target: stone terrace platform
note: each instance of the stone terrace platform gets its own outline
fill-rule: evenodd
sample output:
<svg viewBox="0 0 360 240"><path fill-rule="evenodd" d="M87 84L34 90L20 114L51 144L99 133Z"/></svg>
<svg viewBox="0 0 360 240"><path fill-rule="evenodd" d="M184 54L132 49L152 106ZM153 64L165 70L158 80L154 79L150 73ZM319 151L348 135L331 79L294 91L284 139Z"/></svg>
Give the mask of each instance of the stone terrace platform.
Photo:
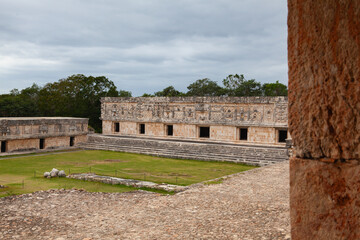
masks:
<svg viewBox="0 0 360 240"><path fill-rule="evenodd" d="M225 143L213 142L163 139L145 138L94 134L88 136L88 142L79 146L85 149L107 150L125 152L146 154L156 156L173 158L192 159L210 161L225 161L262 166L283 161L288 160L287 151L285 147L278 146L229 144Z"/></svg>
<svg viewBox="0 0 360 240"><path fill-rule="evenodd" d="M196 185L188 190L174 195L164 195L140 192L124 193L91 193L73 190L40 192L12 197L0 198L0 239L53 239L57 240L74 239L141 239L145 240L156 239L228 239L239 240L252 239L257 240L290 239L289 200L289 165L287 160L283 162L243 172L232 176L220 184L210 185Z"/></svg>

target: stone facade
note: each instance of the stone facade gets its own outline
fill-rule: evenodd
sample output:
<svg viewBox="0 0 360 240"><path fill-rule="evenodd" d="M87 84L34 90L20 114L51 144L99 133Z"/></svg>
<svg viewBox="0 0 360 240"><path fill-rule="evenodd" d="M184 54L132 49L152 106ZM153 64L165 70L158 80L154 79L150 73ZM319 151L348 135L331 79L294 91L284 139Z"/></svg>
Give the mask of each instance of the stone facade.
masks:
<svg viewBox="0 0 360 240"><path fill-rule="evenodd" d="M88 123L88 119L80 118L45 117L43 118L37 117L39 118L0 118L0 130L1 152L6 153L20 151L32 151L42 149L53 149L63 147L77 146L80 143L87 141Z"/></svg>
<svg viewBox="0 0 360 240"><path fill-rule="evenodd" d="M115 134L125 136L140 136L179 139L188 139L200 141L216 141L247 144L255 144L278 145L285 146L285 139L289 137L287 133L287 97L170 97L156 97L146 98L142 97L130 98L117 98L107 97L102 99L101 114L101 118L103 122L103 135Z"/></svg>
<svg viewBox="0 0 360 240"><path fill-rule="evenodd" d="M290 195L292 239L360 239L360 97L360 1L340 0L315 1L311 0L288 0L289 13L288 18L289 102L289 127L293 141L296 155L290 161Z"/></svg>

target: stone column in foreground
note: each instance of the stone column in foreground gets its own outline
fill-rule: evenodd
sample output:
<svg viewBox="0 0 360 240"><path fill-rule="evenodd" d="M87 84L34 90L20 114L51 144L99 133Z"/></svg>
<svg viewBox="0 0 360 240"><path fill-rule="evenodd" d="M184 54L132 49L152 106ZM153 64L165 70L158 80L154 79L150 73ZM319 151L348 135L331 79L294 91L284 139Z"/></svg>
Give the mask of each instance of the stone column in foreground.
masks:
<svg viewBox="0 0 360 240"><path fill-rule="evenodd" d="M360 239L360 0L288 0L288 50L289 72L289 128L295 148L295 155L290 161L290 185L291 231L293 240L302 239Z"/></svg>

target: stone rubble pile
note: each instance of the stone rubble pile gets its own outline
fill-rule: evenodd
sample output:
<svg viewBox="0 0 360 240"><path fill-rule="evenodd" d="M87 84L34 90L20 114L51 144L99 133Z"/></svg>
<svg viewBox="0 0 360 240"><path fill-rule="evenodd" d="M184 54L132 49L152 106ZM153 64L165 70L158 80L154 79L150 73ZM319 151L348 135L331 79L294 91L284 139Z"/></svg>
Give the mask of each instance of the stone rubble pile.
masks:
<svg viewBox="0 0 360 240"><path fill-rule="evenodd" d="M60 172L58 169L54 168L49 172L45 172L44 175L45 178L62 177L66 177L66 175L64 170L60 170Z"/></svg>

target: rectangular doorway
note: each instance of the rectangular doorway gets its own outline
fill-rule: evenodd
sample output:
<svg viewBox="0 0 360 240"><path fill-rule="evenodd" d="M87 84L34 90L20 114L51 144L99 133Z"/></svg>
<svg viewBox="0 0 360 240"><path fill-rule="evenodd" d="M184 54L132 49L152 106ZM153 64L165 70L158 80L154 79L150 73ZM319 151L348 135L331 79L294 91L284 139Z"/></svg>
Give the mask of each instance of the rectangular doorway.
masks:
<svg viewBox="0 0 360 240"><path fill-rule="evenodd" d="M141 134L145 134L145 124L139 124L139 133Z"/></svg>
<svg viewBox="0 0 360 240"><path fill-rule="evenodd" d="M167 135L169 136L173 136L173 125L167 125Z"/></svg>
<svg viewBox="0 0 360 240"><path fill-rule="evenodd" d="M278 130L278 142L286 142L287 136L287 130Z"/></svg>
<svg viewBox="0 0 360 240"><path fill-rule="evenodd" d="M44 149L45 145L45 139L40 139L39 146L40 149Z"/></svg>
<svg viewBox="0 0 360 240"><path fill-rule="evenodd" d="M116 122L114 125L114 128L115 132L118 132L116 133L120 132L120 123Z"/></svg>
<svg viewBox="0 0 360 240"><path fill-rule="evenodd" d="M75 137L71 136L70 139L70 147L74 146L75 144Z"/></svg>
<svg viewBox="0 0 360 240"><path fill-rule="evenodd" d="M1 141L1 152L6 152L6 151L7 145L6 147L7 143L6 141Z"/></svg>
<svg viewBox="0 0 360 240"><path fill-rule="evenodd" d="M246 128L240 128L240 140L242 140L246 141L248 138L248 129Z"/></svg>
<svg viewBox="0 0 360 240"><path fill-rule="evenodd" d="M199 127L199 137L202 138L209 138L210 136L210 127Z"/></svg>

